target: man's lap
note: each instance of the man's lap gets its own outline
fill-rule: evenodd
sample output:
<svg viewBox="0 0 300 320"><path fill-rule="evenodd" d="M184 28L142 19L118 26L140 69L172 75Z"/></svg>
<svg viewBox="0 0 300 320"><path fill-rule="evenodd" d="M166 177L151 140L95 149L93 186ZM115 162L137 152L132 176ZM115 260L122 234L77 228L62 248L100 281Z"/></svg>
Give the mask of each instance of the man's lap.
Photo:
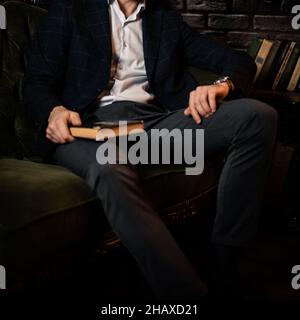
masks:
<svg viewBox="0 0 300 320"><path fill-rule="evenodd" d="M205 151L205 156L211 157L218 153L225 151L234 135L237 130L237 126L242 124L255 116L259 109L268 109L268 106L258 101L250 99L237 99L239 100L226 101L221 104L215 114L207 118L203 118L201 123L197 124L192 117L188 117L184 115L184 109L180 109L172 112L165 111L155 106L127 102L123 104L119 103L103 108L97 109L94 115L96 120L144 120L146 132L152 129L167 129L171 131L176 128L182 130L189 129L193 130L200 129L204 129ZM53 158L54 162L69 168L81 176L77 168L83 168L96 162L96 153L101 142L82 139L77 139L73 142L57 146L53 154ZM73 162L76 158L76 163Z"/></svg>

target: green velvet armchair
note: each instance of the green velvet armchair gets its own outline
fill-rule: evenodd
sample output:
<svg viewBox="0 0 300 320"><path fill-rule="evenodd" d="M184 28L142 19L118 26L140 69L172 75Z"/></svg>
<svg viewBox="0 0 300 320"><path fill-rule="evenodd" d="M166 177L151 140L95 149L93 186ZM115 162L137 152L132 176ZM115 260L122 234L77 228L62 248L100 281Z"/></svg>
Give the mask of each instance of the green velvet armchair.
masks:
<svg viewBox="0 0 300 320"><path fill-rule="evenodd" d="M8 290L16 291L32 287L33 283L43 286L44 280L57 273L68 272L74 265L77 259L81 259L89 254L99 253L99 258L104 258L101 254L118 245L119 241L110 229L101 208L101 204L83 180L64 168L48 164L42 163L35 148L36 144L36 137L28 120L22 102L22 79L32 38L39 23L45 14L46 10L16 1L8 1L2 3L6 11L7 27L1 31L0 118L0 265L6 266ZM206 163L204 173L199 176L185 176L183 168L161 167L140 167L144 191L149 200L160 213L167 224L175 223L180 225L184 221L194 216L199 216L214 204L214 199L220 168L220 161Z"/></svg>

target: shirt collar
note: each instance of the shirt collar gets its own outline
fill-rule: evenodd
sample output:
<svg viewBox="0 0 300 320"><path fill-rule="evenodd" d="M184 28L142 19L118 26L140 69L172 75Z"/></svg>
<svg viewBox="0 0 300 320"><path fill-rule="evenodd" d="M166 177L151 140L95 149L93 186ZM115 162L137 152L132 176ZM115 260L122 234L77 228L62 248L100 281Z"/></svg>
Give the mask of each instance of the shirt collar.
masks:
<svg viewBox="0 0 300 320"><path fill-rule="evenodd" d="M146 0L140 0L139 5L142 11L143 10L146 8ZM115 1L117 0L107 0L107 3L110 5Z"/></svg>
<svg viewBox="0 0 300 320"><path fill-rule="evenodd" d="M128 20L132 21L132 19L137 19L137 18L146 8L146 0L140 0L137 7L135 11L132 15L133 16L129 17L126 19L123 13L120 9L118 14L120 19L124 22L124 19L128 21ZM110 6L114 5L117 0L107 0L109 6L110 4ZM119 9L119 5L117 2L116 4Z"/></svg>

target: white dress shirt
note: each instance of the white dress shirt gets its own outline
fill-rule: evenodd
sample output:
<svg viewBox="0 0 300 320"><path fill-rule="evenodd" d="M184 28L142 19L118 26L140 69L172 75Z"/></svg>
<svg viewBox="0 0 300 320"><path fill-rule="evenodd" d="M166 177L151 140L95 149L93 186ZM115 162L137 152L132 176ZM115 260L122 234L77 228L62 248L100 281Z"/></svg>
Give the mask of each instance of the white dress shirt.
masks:
<svg viewBox="0 0 300 320"><path fill-rule="evenodd" d="M143 48L143 39L141 14L145 7L145 0L140 2L133 14L126 18L119 5L118 0L108 0L109 6L111 30L112 48L111 79L110 77L110 90L101 94L99 106L105 106L117 101L131 101L143 103L148 103L154 99L154 95L148 92L149 85L146 73Z"/></svg>

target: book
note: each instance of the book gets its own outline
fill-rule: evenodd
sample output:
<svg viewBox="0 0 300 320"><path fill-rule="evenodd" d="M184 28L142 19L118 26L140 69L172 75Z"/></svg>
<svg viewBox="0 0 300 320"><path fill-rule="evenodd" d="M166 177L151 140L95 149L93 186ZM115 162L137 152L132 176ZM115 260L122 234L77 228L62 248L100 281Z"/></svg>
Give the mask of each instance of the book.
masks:
<svg viewBox="0 0 300 320"><path fill-rule="evenodd" d="M72 136L78 138L91 139L97 141L102 141L114 137L129 135L140 133L144 132L144 121L120 121L116 122L95 122L92 127L69 127Z"/></svg>
<svg viewBox="0 0 300 320"><path fill-rule="evenodd" d="M268 56L270 52L274 42L270 40L264 39L262 43L255 59L255 62L257 66L257 71L253 81L253 83L255 83L259 76L265 63Z"/></svg>
<svg viewBox="0 0 300 320"><path fill-rule="evenodd" d="M300 56L299 56L293 73L287 88L287 90L292 92L295 91L296 88L300 78Z"/></svg>
<svg viewBox="0 0 300 320"><path fill-rule="evenodd" d="M277 40L273 42L273 44L271 49L268 55L260 73L257 80L256 81L255 85L259 88L266 88L267 84L267 80L271 70L274 62L279 50L281 43L281 41Z"/></svg>
<svg viewBox="0 0 300 320"><path fill-rule="evenodd" d="M292 41L288 41L282 40L277 54L269 72L265 85L267 89L271 89L277 74L280 68L286 54L290 46L291 42Z"/></svg>
<svg viewBox="0 0 300 320"><path fill-rule="evenodd" d="M277 90L281 90L283 91L287 90L287 87L288 85L299 57L300 51L300 43L297 43L296 41L296 45L295 45L291 54L289 58L285 69L277 86Z"/></svg>
<svg viewBox="0 0 300 320"><path fill-rule="evenodd" d="M258 38L254 38L252 41L247 53L254 59L256 59L257 54L260 48L263 41L263 39Z"/></svg>
<svg viewBox="0 0 300 320"><path fill-rule="evenodd" d="M281 65L274 81L272 86L272 90L276 90L283 74L286 68L290 57L293 51L295 46L296 46L296 42L292 41L294 42L291 42L286 54Z"/></svg>

